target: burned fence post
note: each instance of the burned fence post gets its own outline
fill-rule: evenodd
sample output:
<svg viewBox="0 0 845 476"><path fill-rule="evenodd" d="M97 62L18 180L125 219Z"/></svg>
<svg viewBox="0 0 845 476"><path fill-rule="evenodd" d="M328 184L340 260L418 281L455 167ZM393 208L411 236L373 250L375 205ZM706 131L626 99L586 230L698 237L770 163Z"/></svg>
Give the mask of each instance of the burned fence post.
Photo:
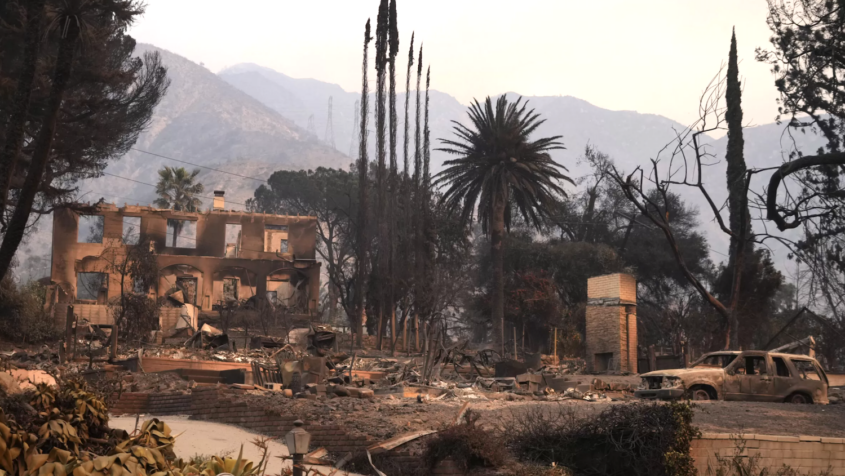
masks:
<svg viewBox="0 0 845 476"><path fill-rule="evenodd" d="M655 347L654 345L650 345L648 348L649 371L653 371L657 370L657 363Z"/></svg>
<svg viewBox="0 0 845 476"><path fill-rule="evenodd" d="M118 348L118 327L116 323L112 325L111 338L111 346L110 353L111 361L117 360Z"/></svg>
<svg viewBox="0 0 845 476"><path fill-rule="evenodd" d="M65 346L64 358L71 361L73 357L71 353L72 349L71 345L73 337L74 309L72 305L68 305L67 309L66 318Z"/></svg>

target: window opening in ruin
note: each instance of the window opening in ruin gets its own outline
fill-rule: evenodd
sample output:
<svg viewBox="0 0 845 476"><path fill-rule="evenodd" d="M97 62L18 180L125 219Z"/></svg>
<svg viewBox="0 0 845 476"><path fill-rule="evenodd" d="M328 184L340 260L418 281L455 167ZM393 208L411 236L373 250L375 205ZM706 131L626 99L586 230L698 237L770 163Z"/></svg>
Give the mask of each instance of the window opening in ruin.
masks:
<svg viewBox="0 0 845 476"><path fill-rule="evenodd" d="M765 358L761 356L746 356L743 368L738 366L736 373L746 375L767 375L767 367Z"/></svg>
<svg viewBox="0 0 845 476"><path fill-rule="evenodd" d="M148 287L142 279L133 279L132 283L133 287L133 293L137 295L144 295L148 293Z"/></svg>
<svg viewBox="0 0 845 476"><path fill-rule="evenodd" d="M227 302L234 301L238 300L238 278L223 278L223 300Z"/></svg>
<svg viewBox="0 0 845 476"><path fill-rule="evenodd" d="M108 276L106 273L92 272L81 272L77 274L77 294L76 298L80 300L85 300L96 301L104 303L107 297L108 291Z"/></svg>
<svg viewBox="0 0 845 476"><path fill-rule="evenodd" d="M191 277L180 277L176 279L176 287L182 291L184 302L196 305L197 291L197 278Z"/></svg>
<svg viewBox="0 0 845 476"><path fill-rule="evenodd" d="M790 373L788 368L785 362L782 358L778 357L773 357L773 361L775 365L776 369L776 375L782 377L790 377Z"/></svg>
<svg viewBox="0 0 845 476"><path fill-rule="evenodd" d="M196 221L189 220L167 219L167 226L166 246L178 248L183 248L196 249L197 233Z"/></svg>
<svg viewBox="0 0 845 476"><path fill-rule="evenodd" d="M140 239L141 223L141 217L123 217L123 231L122 233L124 244L129 245L137 245Z"/></svg>
<svg viewBox="0 0 845 476"><path fill-rule="evenodd" d="M234 258L238 257L241 246L241 232L242 226L239 224L226 224L225 233L225 244L224 257L230 258Z"/></svg>
<svg viewBox="0 0 845 476"><path fill-rule="evenodd" d="M268 289L274 292L275 303L278 304L287 305L293 293L293 290L289 279L287 280L273 280L268 282Z"/></svg>
<svg viewBox="0 0 845 476"><path fill-rule="evenodd" d="M798 360L793 360L793 364L794 364L799 375L802 379L809 380L813 380L820 381L822 380L817 370L814 365L812 361Z"/></svg>
<svg viewBox="0 0 845 476"><path fill-rule="evenodd" d="M611 370L612 363L613 357L613 352L609 353L599 353L595 354L595 369L598 371L604 371Z"/></svg>
<svg viewBox="0 0 845 476"><path fill-rule="evenodd" d="M288 239L288 225L273 225L267 224L265 227L265 252L285 253L289 252Z"/></svg>
<svg viewBox="0 0 845 476"><path fill-rule="evenodd" d="M104 217L101 215L83 215L79 217L78 234L78 243L103 243L104 225Z"/></svg>

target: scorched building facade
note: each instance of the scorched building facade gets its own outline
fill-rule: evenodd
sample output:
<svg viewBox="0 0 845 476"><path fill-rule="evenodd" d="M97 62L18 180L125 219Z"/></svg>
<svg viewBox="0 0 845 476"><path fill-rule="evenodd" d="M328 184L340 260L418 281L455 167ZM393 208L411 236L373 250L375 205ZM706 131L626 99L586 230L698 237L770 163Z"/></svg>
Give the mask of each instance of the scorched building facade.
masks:
<svg viewBox="0 0 845 476"><path fill-rule="evenodd" d="M63 322L69 305L73 305L75 314L96 324L110 324L109 302L120 296L120 275L113 272L108 256L132 246L152 246L159 273L159 281L145 290L126 282L124 286L133 287L132 292L148 294L161 302L174 304L162 307L162 331L175 324L176 319L166 315L185 311L173 309L187 307L193 316L218 313L222 306L235 301L241 302L266 298L276 306L282 306L290 315L310 318L316 315L320 281L320 265L316 260L316 217L286 216L225 210L223 192L215 192L214 208L206 212L187 212L143 206L97 205L95 214L81 215L65 209L54 213L50 295L49 303L57 320Z"/></svg>

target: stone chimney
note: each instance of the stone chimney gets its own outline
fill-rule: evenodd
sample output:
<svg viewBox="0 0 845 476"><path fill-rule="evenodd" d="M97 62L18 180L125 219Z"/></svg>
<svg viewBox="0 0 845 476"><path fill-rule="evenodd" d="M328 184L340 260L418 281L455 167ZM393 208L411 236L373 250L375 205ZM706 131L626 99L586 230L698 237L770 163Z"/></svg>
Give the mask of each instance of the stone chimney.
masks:
<svg viewBox="0 0 845 476"><path fill-rule="evenodd" d="M221 190L214 191L213 206L213 211L221 211L225 210L225 205L224 194L225 192Z"/></svg>
<svg viewBox="0 0 845 476"><path fill-rule="evenodd" d="M586 313L586 359L588 371L622 371L637 372L637 331L636 308L636 281L633 276L626 274L612 274L590 278L588 282L588 303Z"/></svg>

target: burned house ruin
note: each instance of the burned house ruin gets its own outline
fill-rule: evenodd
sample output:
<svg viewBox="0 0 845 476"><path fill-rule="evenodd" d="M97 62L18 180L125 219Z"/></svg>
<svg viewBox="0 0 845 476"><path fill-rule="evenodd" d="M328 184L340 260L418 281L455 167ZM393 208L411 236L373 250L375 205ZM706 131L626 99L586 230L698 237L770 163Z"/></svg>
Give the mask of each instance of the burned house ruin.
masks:
<svg viewBox="0 0 845 476"><path fill-rule="evenodd" d="M586 361L588 371L602 372L611 370L637 373L637 352L636 281L633 276L625 274L612 274L590 278L588 282L588 303L586 311Z"/></svg>
<svg viewBox="0 0 845 476"><path fill-rule="evenodd" d="M276 308L281 307L296 319L309 319L315 315L319 296L320 265L316 260L316 217L286 216L225 210L224 192L215 192L213 209L205 212L188 212L144 206L98 204L94 215L81 215L67 209L54 212L51 278L48 301L57 322L64 323L68 305L74 305L74 314L94 324L113 324L108 303L120 296L121 275L113 272L106 255L125 254L132 246L149 246L153 251L159 273L158 282L148 287L125 281L124 286L136 293L145 294L161 303L160 321L163 332L185 326L179 319L187 313L194 328L199 316L214 317L226 303L265 299Z"/></svg>

